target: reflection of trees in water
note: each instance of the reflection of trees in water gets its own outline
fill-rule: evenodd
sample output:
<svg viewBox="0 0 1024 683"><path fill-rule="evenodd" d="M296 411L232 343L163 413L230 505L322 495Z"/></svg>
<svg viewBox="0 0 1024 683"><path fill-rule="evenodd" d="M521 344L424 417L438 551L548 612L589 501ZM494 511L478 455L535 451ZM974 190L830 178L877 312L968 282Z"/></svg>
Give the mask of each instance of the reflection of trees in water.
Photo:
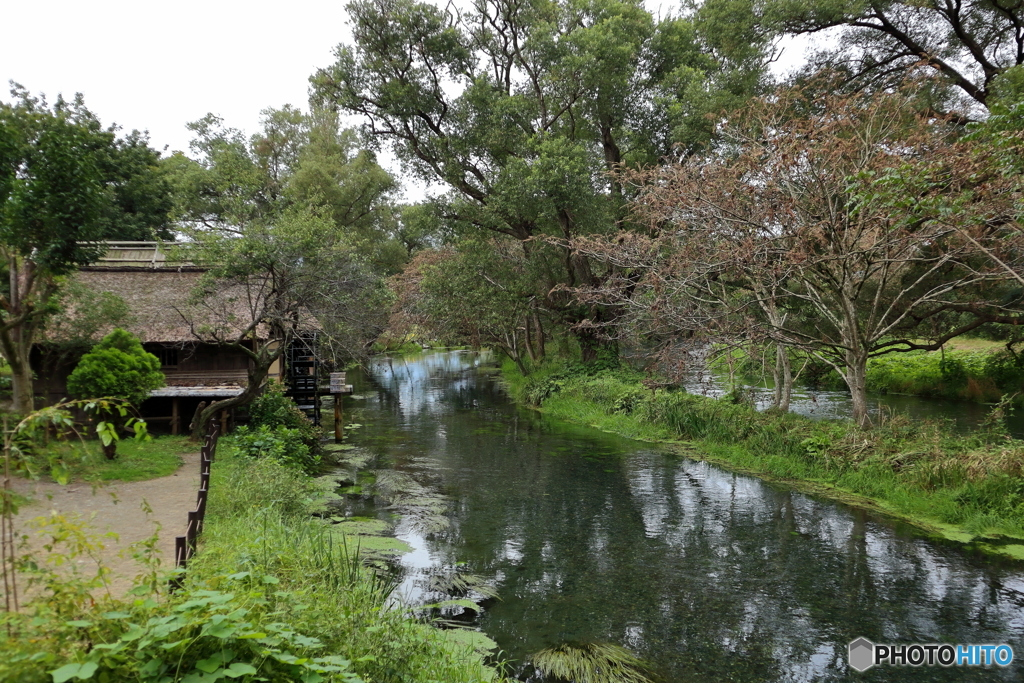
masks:
<svg viewBox="0 0 1024 683"><path fill-rule="evenodd" d="M668 681L845 680L846 643L861 635L877 641L1012 642L1021 651L1020 607L1013 592L998 585L999 568L977 564L957 551L906 538L867 516L702 464L636 450L634 443L534 418L507 407L493 384L454 373L430 387L437 408L400 427L416 433L408 452L437 463L431 477L453 497L452 526L432 537L431 546L442 565L468 561L467 572L492 578L502 599L484 614L484 627L506 652L520 660L532 652L570 640L620 643L657 665ZM900 670L900 680L1012 680L1019 672L940 670L927 668ZM864 680L885 680L885 672L869 673ZM406 391L400 378L393 393Z"/></svg>
<svg viewBox="0 0 1024 683"><path fill-rule="evenodd" d="M861 512L848 513L732 475L695 476L692 465L661 467L656 456L648 457L638 470L621 460L588 461L576 455L543 453L540 442L521 444L515 457L496 456L475 435L450 444L461 472L487 472L486 481L459 485L458 514L452 528L443 534L437 547L470 562L473 573L500 577L496 586L504 600L490 609L484 625L504 649L519 656L567 640L627 643L643 658L658 661L670 680L776 680L802 670L807 680L845 676L845 644L860 634L878 640L933 640L938 637L974 642L984 634L1001 642L1011 630L1012 606L968 588L973 574L967 567L940 576L928 564L959 564L956 558L914 553L920 541L899 541ZM936 671L915 670L905 680L936 675Z"/></svg>

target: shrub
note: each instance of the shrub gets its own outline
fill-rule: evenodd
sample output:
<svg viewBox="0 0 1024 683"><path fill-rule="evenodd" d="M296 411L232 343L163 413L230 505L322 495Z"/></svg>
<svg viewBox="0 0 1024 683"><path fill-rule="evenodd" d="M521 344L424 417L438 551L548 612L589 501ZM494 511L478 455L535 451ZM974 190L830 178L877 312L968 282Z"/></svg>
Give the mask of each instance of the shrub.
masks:
<svg viewBox="0 0 1024 683"><path fill-rule="evenodd" d="M123 329L115 329L84 355L68 379L67 387L70 394L79 398L115 397L126 400L137 406L148 397L151 390L164 386L165 382L158 358L144 350L138 338Z"/></svg>
<svg viewBox="0 0 1024 683"><path fill-rule="evenodd" d="M117 398L139 407L152 390L164 386L165 378L160 369L160 360L155 356L145 351L137 337L122 329L115 329L84 355L67 380L68 393L83 399L98 398ZM123 408L109 402L106 408L97 406L96 413L111 429L101 431L104 453L109 460L115 457L118 434L124 423L126 414Z"/></svg>
<svg viewBox="0 0 1024 683"><path fill-rule="evenodd" d="M252 425L256 427L266 426L272 429L283 427L298 431L303 442L314 453L318 450L321 436L320 432L290 398L285 395L283 387L277 381L271 380L266 385L263 392L249 405L249 413Z"/></svg>
<svg viewBox="0 0 1024 683"><path fill-rule="evenodd" d="M240 454L253 458L270 458L282 464L296 467L312 474L318 470L321 460L318 450L311 450L299 429L293 429L280 425L273 427L262 424L254 427L243 426L238 428L234 436L235 446Z"/></svg>

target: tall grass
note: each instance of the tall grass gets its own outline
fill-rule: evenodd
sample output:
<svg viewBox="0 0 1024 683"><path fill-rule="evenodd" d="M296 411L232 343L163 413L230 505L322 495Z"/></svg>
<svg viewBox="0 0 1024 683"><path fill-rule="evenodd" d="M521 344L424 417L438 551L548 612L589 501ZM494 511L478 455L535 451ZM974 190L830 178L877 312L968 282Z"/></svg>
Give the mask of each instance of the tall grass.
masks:
<svg viewBox="0 0 1024 683"><path fill-rule="evenodd" d="M990 426L968 435L957 435L940 422L912 421L896 416L870 429L861 429L850 421L815 421L793 414L782 415L759 412L751 406L674 391L645 389L631 371L608 369L595 372L579 372L566 365L550 365L523 379L511 366L503 369L512 396L522 402L540 407L552 416L641 439L688 441L709 456L738 469L773 478L798 480L867 498L892 511L918 520L958 526L972 533L1001 533L1024 537L1024 443L1010 438L991 422Z"/></svg>
<svg viewBox="0 0 1024 683"><path fill-rule="evenodd" d="M304 595L306 607L288 625L298 632L315 633L331 653L352 661L353 669L365 679L381 683L416 681L470 682L499 680L494 668L488 667L479 653L449 637L447 633L410 617L391 600L395 578L365 566L358 556L358 544L333 531L330 524L311 514L320 511L331 487L268 459L256 461L229 457L215 463L207 520L201 548L188 569L187 586L218 589L226 576L239 572L275 577L281 588Z"/></svg>

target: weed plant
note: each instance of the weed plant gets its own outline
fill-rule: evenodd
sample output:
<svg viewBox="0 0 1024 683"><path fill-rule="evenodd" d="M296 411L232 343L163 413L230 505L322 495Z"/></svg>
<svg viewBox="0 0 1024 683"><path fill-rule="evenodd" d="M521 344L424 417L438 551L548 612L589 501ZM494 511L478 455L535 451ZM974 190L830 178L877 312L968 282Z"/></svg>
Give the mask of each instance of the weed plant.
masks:
<svg viewBox="0 0 1024 683"><path fill-rule="evenodd" d="M869 429L861 429L850 421L814 421L799 415L761 413L749 405L688 394L680 390L645 389L636 373L621 369L580 370L571 365L554 363L538 368L525 378L508 362L502 370L514 399L539 407L552 416L647 440L681 440L690 442L713 457L739 469L769 477L814 482L872 499L891 510L911 517L958 526L974 534L999 532L1024 537L1024 442L1012 439L1003 430L1001 416L996 413L982 429L966 435L957 434L940 422L914 421L895 415ZM1007 410L1008 398L995 411Z"/></svg>

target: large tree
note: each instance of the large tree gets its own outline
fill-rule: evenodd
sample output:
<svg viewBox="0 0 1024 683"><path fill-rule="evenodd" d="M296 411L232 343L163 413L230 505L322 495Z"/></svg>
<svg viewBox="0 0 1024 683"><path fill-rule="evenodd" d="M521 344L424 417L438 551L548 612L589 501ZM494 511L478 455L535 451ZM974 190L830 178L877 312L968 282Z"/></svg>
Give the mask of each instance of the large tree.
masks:
<svg viewBox="0 0 1024 683"><path fill-rule="evenodd" d="M728 301L714 291L728 285L745 293L740 302L763 309L763 329L776 342L805 349L836 368L852 392L854 419L867 424L865 368L869 358L892 352L938 349L948 340L999 316L1019 320L1018 296L1002 300L1011 273L990 260L996 254L1015 271L1021 264L1020 230L1013 217L1020 190L1017 178L1001 173L997 155L987 148L961 139L957 127L921 114L915 98L899 93L814 98L793 89L756 102L724 126L725 146L715 154L631 177L641 186L636 206L640 216L661 232L660 242L637 252L655 257L652 267L671 285L651 299L651 306L695 308L693 301ZM949 312L975 313L965 321Z"/></svg>
<svg viewBox="0 0 1024 683"><path fill-rule="evenodd" d="M264 111L264 130L248 138L211 115L191 125L197 136L192 148L195 159L176 153L164 163L177 191L179 229L190 237L180 256L210 267L203 281L180 312L198 340L235 349L250 358L247 387L241 395L210 404L193 424L197 435L218 411L249 402L261 390L269 370L298 332L318 330L341 360L360 355L385 326L387 305L382 276L397 269L406 256L402 242L391 234L395 209L390 199L395 181L374 162L372 155L356 150L352 134L339 129L334 115L308 116L290 107Z"/></svg>
<svg viewBox="0 0 1024 683"><path fill-rule="evenodd" d="M672 150L676 139L697 147L710 125L702 116L711 102L723 103L706 94L730 86L742 96L757 84L764 57L748 43L737 60L700 38L693 19L669 18L657 22L636 0L478 0L465 12L410 0L363 0L349 4L355 44L338 48L336 63L312 77L315 100L365 118L365 133L377 144L392 148L410 172L448 191L433 204L442 221L471 232L496 234L517 240L538 274L534 290L522 293L537 309L574 328L586 360L595 357L599 343L589 322L615 316L614 310L601 306L584 306L564 294L557 286L598 286L609 274L602 266L565 248L535 239L547 235L569 240L580 235L613 233L628 220L623 187L607 172L621 165L651 163ZM754 78L727 78L734 73L754 73Z"/></svg>
<svg viewBox="0 0 1024 683"><path fill-rule="evenodd" d="M123 138L116 137L117 126L103 129L80 95L70 102L60 98L52 106L16 85L12 87L13 103L0 103L0 264L5 274L0 290L0 350L12 369L15 411L28 414L33 409L33 382L29 353L48 317L56 311L64 274L94 260L101 252L100 240L152 238L154 234L167 233L170 190L155 165L156 153L147 146L145 136L135 131Z"/></svg>

